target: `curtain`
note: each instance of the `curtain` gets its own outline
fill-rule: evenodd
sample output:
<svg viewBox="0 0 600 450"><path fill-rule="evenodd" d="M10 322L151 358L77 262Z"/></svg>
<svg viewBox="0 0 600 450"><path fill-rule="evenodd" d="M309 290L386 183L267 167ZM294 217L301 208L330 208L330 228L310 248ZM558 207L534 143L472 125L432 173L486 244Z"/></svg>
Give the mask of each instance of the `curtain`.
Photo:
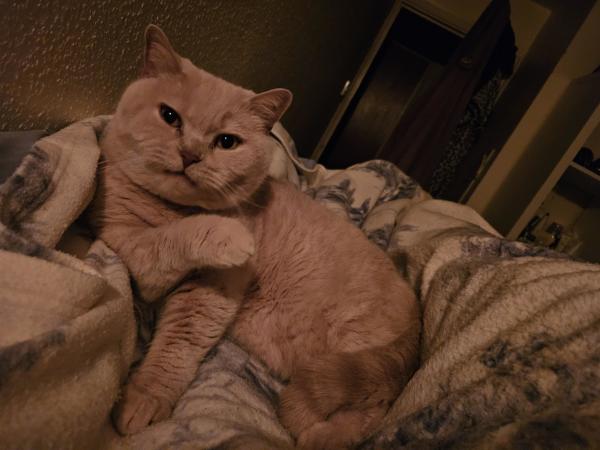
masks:
<svg viewBox="0 0 600 450"><path fill-rule="evenodd" d="M430 86L428 92L415 101L403 116L380 152L379 157L396 163L399 167L425 187L430 186L436 170L443 161L454 132L464 116L468 105L481 83L484 73L501 37L509 25L510 9L509 0L493 0L465 37L437 81ZM493 80L493 73L488 77Z"/></svg>

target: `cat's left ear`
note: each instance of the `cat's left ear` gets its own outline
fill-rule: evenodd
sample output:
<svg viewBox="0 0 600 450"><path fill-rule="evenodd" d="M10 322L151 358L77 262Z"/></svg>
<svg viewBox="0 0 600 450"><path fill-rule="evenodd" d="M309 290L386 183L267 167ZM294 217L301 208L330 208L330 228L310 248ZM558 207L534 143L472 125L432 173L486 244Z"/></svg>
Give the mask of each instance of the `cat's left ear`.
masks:
<svg viewBox="0 0 600 450"><path fill-rule="evenodd" d="M151 24L146 28L145 37L144 65L142 71L142 76L151 77L155 77L161 74L176 74L181 72L181 62L180 58L174 50L164 32L158 26Z"/></svg>
<svg viewBox="0 0 600 450"><path fill-rule="evenodd" d="M285 89L278 88L260 93L251 98L248 103L250 111L264 121L267 130L270 130L273 126L283 115L291 103L293 97L291 92Z"/></svg>

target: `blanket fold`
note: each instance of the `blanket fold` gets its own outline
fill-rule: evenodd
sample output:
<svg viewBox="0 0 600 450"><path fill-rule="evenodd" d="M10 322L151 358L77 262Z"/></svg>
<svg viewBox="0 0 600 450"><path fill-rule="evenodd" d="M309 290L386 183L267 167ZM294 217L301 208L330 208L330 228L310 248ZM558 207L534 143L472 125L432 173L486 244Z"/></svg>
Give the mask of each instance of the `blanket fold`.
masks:
<svg viewBox="0 0 600 450"><path fill-rule="evenodd" d="M100 118L75 124L38 142L16 171L0 188L0 316L3 320L0 336L0 448L96 448L120 441L110 423L109 414L133 356L135 333L129 277L125 268L116 255L100 241L92 243L84 261L54 249L66 230L85 207L93 194L95 174L99 153L96 134L107 120Z"/></svg>

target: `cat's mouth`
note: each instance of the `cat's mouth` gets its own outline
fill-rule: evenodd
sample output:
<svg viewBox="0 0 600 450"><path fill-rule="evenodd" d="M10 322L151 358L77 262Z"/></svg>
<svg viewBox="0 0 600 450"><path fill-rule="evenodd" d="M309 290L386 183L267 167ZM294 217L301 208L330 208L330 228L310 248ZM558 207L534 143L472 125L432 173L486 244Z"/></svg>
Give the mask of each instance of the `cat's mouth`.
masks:
<svg viewBox="0 0 600 450"><path fill-rule="evenodd" d="M197 188L197 184L186 174L184 170L180 170L178 171L166 169L162 172L168 176L172 176L177 177L182 179L186 182L193 187Z"/></svg>

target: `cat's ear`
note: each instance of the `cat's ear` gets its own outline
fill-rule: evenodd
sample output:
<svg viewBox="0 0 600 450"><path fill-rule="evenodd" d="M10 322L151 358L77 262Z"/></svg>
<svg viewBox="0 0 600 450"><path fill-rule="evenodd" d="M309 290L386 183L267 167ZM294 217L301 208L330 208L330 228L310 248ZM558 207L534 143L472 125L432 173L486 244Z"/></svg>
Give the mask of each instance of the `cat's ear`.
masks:
<svg viewBox="0 0 600 450"><path fill-rule="evenodd" d="M278 88L260 93L251 98L248 103L250 111L264 121L267 129L270 130L276 122L280 119L291 103L293 97L291 92L285 89Z"/></svg>
<svg viewBox="0 0 600 450"><path fill-rule="evenodd" d="M164 33L158 26L151 24L146 28L145 37L144 65L142 71L142 76L151 77L157 76L161 74L176 74L181 72L181 62L180 57L176 54L167 37Z"/></svg>

